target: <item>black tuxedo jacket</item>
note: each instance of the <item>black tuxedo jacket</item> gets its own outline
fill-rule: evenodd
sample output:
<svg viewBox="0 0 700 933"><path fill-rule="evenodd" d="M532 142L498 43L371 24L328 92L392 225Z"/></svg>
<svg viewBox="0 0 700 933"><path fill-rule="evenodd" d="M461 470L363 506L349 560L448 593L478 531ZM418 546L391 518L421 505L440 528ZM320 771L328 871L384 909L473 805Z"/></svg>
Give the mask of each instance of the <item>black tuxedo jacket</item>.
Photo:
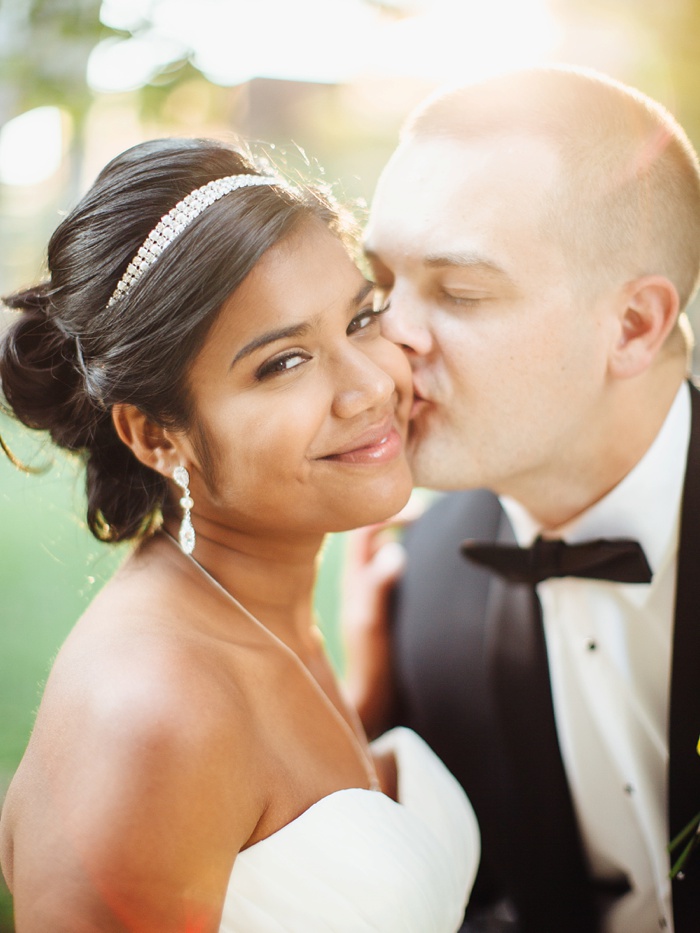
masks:
<svg viewBox="0 0 700 933"><path fill-rule="evenodd" d="M513 540L512 531L496 497L484 490L450 494L441 498L407 534L408 564L396 593L393 614L394 661L399 705L398 720L420 733L462 783L477 813L482 834L482 861L468 914L505 897L516 913L520 933L594 933L598 928L596 901L602 894L588 878L566 778L558 746L542 628L522 621L539 608L531 587L505 584L496 576L465 561L458 546L466 538ZM669 821L671 838L700 810L700 758L695 750L700 730L700 392L691 386L692 428L683 495L672 662L669 737ZM696 933L700 928L700 850L691 859L684 878L672 883L675 933Z"/></svg>

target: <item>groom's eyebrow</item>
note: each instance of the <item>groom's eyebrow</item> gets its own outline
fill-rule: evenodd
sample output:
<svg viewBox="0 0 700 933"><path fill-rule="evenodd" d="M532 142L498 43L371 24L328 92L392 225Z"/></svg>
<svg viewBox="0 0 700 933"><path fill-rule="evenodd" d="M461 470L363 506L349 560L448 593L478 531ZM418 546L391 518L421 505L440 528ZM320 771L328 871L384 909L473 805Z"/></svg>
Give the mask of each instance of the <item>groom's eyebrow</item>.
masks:
<svg viewBox="0 0 700 933"><path fill-rule="evenodd" d="M457 267L485 273L493 277L511 281L510 276L502 267L478 253L464 252L448 252L437 254L429 254L424 259L424 264L430 268L447 267Z"/></svg>

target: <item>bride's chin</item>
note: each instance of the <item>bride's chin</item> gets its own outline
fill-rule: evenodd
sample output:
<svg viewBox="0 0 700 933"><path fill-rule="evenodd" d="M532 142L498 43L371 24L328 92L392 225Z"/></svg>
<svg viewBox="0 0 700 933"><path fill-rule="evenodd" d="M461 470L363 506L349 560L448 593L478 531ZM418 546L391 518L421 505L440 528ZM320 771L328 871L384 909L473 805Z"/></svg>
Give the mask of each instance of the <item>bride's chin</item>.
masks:
<svg viewBox="0 0 700 933"><path fill-rule="evenodd" d="M404 475L383 489L370 492L366 490L356 497L349 494L343 504L344 517L343 526L328 530L337 531L348 531L356 528L379 523L389 520L398 514L408 502L413 489L413 483L411 475L407 468Z"/></svg>

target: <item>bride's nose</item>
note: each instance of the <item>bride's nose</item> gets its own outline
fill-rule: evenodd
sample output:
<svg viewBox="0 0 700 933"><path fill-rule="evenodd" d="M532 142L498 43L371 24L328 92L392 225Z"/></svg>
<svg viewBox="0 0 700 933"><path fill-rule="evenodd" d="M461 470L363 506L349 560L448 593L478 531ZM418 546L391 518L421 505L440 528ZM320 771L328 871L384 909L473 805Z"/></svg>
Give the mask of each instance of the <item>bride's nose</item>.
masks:
<svg viewBox="0 0 700 933"><path fill-rule="evenodd" d="M335 362L336 388L333 403L333 414L341 418L352 418L370 409L386 407L396 389L393 378L361 350L356 349L344 355L343 359Z"/></svg>

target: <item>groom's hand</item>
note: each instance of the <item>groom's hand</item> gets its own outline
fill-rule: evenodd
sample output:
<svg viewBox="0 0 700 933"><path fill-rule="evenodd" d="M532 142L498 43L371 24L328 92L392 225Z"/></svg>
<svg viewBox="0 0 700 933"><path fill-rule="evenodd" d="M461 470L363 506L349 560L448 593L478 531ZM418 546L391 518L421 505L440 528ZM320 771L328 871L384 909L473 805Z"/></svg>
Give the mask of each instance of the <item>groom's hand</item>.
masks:
<svg viewBox="0 0 700 933"><path fill-rule="evenodd" d="M391 726L395 702L389 609L391 593L404 567L406 554L398 539L401 528L417 518L422 508L413 501L398 515L387 522L359 529L349 534L344 570L341 621L346 663L345 685L351 701L357 710L368 736L374 738Z"/></svg>

